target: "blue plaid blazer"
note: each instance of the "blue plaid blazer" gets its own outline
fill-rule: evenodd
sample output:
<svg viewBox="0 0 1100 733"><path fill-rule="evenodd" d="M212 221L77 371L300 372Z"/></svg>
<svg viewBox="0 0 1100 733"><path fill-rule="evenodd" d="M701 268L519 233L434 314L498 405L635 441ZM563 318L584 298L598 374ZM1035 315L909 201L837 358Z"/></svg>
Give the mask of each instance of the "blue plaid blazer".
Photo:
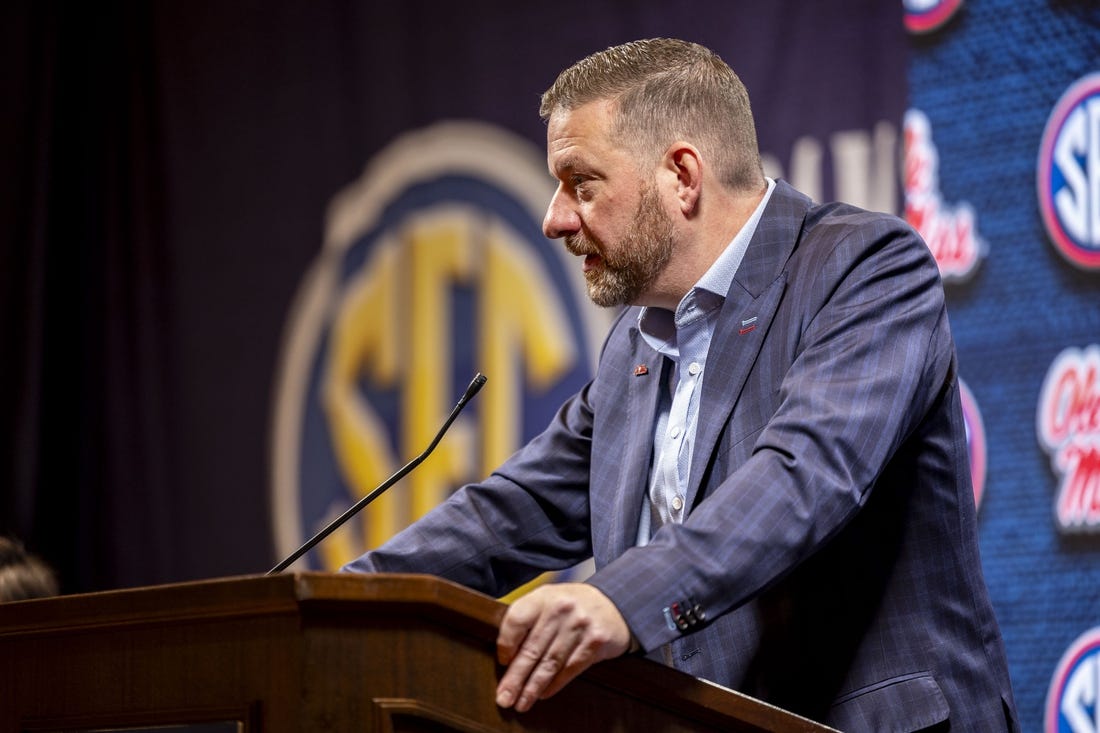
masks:
<svg viewBox="0 0 1100 733"><path fill-rule="evenodd" d="M547 570L564 568L593 555L597 570L589 580L615 603L645 650L680 669L847 731L912 731L941 723L959 731L1018 730L1003 644L983 579L954 351L938 269L921 239L901 220L839 204L817 205L780 180L728 293L706 363L685 523L662 527L647 547L633 547L647 487L662 357L646 345L636 329L637 309L626 309L609 334L594 379L562 407L550 426L484 481L463 488L414 526L346 566L345 570L432 573L497 596Z"/></svg>

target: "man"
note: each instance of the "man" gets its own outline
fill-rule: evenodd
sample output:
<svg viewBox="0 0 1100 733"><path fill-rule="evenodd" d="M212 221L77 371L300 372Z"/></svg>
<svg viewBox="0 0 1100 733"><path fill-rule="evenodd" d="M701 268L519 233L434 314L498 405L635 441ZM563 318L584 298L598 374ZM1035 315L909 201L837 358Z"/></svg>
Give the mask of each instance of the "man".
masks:
<svg viewBox="0 0 1100 733"><path fill-rule="evenodd" d="M592 554L597 570L586 582L544 585L511 605L500 630L497 650L506 670L498 686L497 704L525 711L595 662L637 649L681 669L847 731L1018 730L1001 639L981 573L954 350L936 265L919 237L900 220L842 205L816 205L784 183L763 177L747 94L735 74L713 52L692 43L660 39L625 44L593 55L563 72L543 97L541 113L548 123L548 165L559 184L546 214L543 231L581 258L591 298L602 306L629 305L611 329L593 381L564 405L550 426L483 482L465 487L420 522L347 566L350 571L430 572L498 596L545 570L564 568Z"/></svg>

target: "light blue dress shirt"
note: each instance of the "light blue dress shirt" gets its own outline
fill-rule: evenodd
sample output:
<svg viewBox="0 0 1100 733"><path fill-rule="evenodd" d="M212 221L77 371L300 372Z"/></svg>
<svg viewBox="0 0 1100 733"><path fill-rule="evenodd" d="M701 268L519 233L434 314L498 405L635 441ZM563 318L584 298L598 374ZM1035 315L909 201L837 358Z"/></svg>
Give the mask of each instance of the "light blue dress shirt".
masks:
<svg viewBox="0 0 1100 733"><path fill-rule="evenodd" d="M767 191L751 216L704 275L682 299L674 313L662 308L644 307L638 315L638 327L646 342L669 360L670 368L662 369L660 379L668 381L668 388L661 390L654 430L654 449L649 488L639 524L636 544L646 545L652 536L663 524L683 522L686 512L685 502L699 409L700 386L706 369L706 360L720 310L775 185L773 179L767 179Z"/></svg>

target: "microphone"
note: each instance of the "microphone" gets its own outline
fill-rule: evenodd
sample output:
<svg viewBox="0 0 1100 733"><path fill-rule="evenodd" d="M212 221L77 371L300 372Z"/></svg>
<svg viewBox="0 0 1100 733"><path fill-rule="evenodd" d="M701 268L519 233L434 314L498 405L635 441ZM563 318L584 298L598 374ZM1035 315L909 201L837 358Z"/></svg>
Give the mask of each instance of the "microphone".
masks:
<svg viewBox="0 0 1100 733"><path fill-rule="evenodd" d="M465 406L488 380L483 374L477 373L428 447L420 454L410 461L381 484L321 530L300 547L265 574L270 575L281 572L361 510L425 460L435 448L451 425Z"/></svg>

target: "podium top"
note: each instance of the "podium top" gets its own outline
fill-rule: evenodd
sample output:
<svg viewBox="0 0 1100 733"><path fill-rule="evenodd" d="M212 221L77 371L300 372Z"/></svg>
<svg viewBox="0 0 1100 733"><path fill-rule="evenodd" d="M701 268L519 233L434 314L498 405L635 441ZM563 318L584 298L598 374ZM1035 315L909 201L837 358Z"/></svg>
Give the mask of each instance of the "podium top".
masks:
<svg viewBox="0 0 1100 733"><path fill-rule="evenodd" d="M342 628L370 625L373 619L416 619L465 636L495 660L495 636L507 606L492 598L440 578L425 575L300 572L275 575L251 575L38 599L0 604L0 648L8 641L96 634L101 630L121 631L195 623L220 623L262 618L294 617L301 628L336 625ZM717 729L729 729L729 721L736 721L735 730L824 733L832 729L742 694L642 658L624 657L596 664L582 675L583 680L619 695L646 702L687 719L710 722Z"/></svg>
<svg viewBox="0 0 1100 733"><path fill-rule="evenodd" d="M458 614L471 626L494 636L506 606L488 597L453 583L432 576L385 574L367 576L344 573L303 572L277 575L248 575L52 597L0 604L0 636L16 633L36 632L131 623L145 624L189 618L227 618L276 613L298 613L315 610L356 610L367 604L421 609L425 614L435 609L449 616Z"/></svg>

